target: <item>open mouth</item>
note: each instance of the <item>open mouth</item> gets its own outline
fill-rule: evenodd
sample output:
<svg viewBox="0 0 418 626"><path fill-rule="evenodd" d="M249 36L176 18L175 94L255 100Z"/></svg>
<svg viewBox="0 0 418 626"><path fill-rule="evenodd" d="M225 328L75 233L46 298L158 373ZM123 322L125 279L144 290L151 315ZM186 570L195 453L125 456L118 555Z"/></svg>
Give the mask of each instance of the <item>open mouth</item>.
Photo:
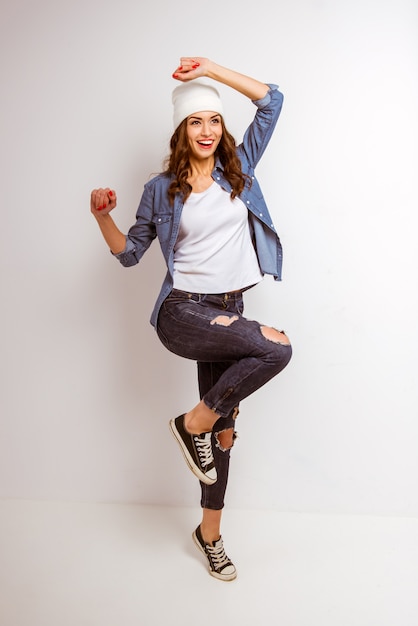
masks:
<svg viewBox="0 0 418 626"><path fill-rule="evenodd" d="M202 141L197 141L198 144L204 148L209 148L213 145L214 141L212 140L200 140Z"/></svg>

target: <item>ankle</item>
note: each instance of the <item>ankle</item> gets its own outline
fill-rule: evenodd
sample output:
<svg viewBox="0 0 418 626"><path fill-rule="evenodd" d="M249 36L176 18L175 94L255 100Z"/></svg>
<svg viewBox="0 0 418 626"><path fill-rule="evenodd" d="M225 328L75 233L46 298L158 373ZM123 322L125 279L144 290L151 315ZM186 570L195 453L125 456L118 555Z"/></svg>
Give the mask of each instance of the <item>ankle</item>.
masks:
<svg viewBox="0 0 418 626"><path fill-rule="evenodd" d="M196 411L193 410L185 414L184 421L184 426L186 430L189 434L200 435L198 434L204 433L211 432L213 427L214 423L217 419L212 412L208 418L207 416L203 417L198 414L196 416Z"/></svg>
<svg viewBox="0 0 418 626"><path fill-rule="evenodd" d="M198 426L200 427L197 420L193 417L192 412L188 413L186 413L184 417L184 427L186 431L190 434L196 435L200 434L205 431L199 430Z"/></svg>
<svg viewBox="0 0 418 626"><path fill-rule="evenodd" d="M216 528L206 527L202 524L201 523L200 528L201 534L205 544L213 545L214 542L219 540L221 535L220 536L220 531L218 527Z"/></svg>

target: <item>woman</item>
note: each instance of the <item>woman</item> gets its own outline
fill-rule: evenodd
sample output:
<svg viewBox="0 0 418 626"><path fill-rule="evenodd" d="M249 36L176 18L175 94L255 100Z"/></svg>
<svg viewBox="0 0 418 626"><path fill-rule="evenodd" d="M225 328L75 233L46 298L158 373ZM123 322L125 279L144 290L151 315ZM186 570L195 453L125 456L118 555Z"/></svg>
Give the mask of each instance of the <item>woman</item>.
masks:
<svg viewBox="0 0 418 626"><path fill-rule="evenodd" d="M173 90L174 128L166 170L146 183L136 216L136 222L125 236L116 226L110 215L116 204L116 193L109 188L95 189L91 195L91 210L111 251L125 267L137 264L153 240L158 237L168 270L150 320L164 345L175 354L197 361L200 404L170 422L170 427L188 465L201 482L202 521L193 534L194 542L207 558L211 575L222 580L234 580L237 571L224 550L220 527L228 476L230 451L235 437L234 425L240 402L280 372L289 362L291 355L290 342L284 333L243 317L243 292L261 281L265 273L280 279L282 257L281 246L254 173L274 129L281 110L283 97L275 85L269 85L221 66L206 58L184 56L172 77L184 84ZM238 147L224 125L222 104L218 91L210 84L197 79L208 78L233 88L251 100L257 107L255 116Z"/></svg>

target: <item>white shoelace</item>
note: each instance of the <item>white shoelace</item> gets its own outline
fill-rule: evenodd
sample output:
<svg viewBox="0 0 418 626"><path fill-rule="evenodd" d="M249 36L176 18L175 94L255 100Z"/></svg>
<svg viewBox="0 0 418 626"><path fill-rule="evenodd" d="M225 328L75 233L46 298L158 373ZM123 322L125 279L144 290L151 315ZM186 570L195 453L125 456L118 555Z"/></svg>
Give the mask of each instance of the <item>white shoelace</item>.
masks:
<svg viewBox="0 0 418 626"><path fill-rule="evenodd" d="M221 570L225 566L231 564L230 560L227 556L225 552L222 539L219 539L215 544L215 546L207 545L206 546L207 551L210 553L214 565L217 570Z"/></svg>
<svg viewBox="0 0 418 626"><path fill-rule="evenodd" d="M210 432L200 435L193 435L199 457L202 467L206 467L214 461L213 457L211 441L211 433Z"/></svg>

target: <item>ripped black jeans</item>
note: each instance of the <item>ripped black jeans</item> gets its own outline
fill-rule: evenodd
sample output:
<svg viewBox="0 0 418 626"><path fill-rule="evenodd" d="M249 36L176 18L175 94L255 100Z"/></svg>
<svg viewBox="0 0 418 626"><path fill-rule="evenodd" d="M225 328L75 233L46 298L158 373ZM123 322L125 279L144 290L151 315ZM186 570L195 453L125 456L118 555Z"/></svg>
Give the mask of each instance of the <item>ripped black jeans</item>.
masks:
<svg viewBox="0 0 418 626"><path fill-rule="evenodd" d="M201 483L202 490L201 507L216 510L223 508L228 478L230 450L220 445L218 434L226 429L233 429L240 401L247 397L283 370L291 358L292 348L285 334L276 336L281 340L272 340L266 332L267 327L243 316L243 295L241 291L222 294L196 294L173 289L160 308L157 327L158 336L168 350L180 356L197 361L200 397L209 408L220 416L212 430L212 445L218 478L212 486Z"/></svg>

